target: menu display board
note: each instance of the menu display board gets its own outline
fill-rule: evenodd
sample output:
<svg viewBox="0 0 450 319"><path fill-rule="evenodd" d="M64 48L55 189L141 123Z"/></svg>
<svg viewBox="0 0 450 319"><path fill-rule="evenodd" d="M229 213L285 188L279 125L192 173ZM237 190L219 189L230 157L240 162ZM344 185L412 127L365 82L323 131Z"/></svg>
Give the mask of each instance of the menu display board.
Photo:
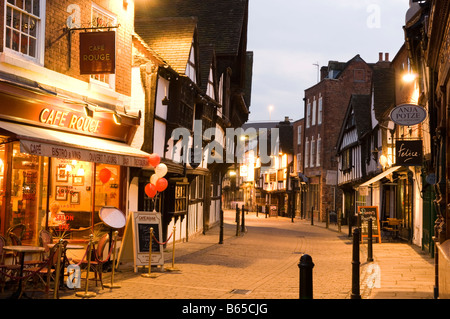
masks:
<svg viewBox="0 0 450 319"><path fill-rule="evenodd" d="M134 271L137 272L137 266L148 266L149 264L150 228L153 228L152 244L151 265L164 265L163 247L157 242L162 242L161 223L161 214L155 211L151 212L130 212L126 224L123 238L123 242L120 248L118 262L121 260L125 261L130 254L131 249L133 253Z"/></svg>
<svg viewBox="0 0 450 319"><path fill-rule="evenodd" d="M360 217L361 225L361 241L364 237L368 237L368 227L369 219L372 219L372 238L378 238L378 242L381 243L380 225L379 218L378 206L358 206L358 213Z"/></svg>

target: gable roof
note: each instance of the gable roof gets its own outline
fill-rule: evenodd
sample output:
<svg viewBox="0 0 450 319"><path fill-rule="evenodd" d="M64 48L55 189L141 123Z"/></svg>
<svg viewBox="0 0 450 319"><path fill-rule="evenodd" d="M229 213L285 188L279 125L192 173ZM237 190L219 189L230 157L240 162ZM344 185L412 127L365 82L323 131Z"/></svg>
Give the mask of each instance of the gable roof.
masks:
<svg viewBox="0 0 450 319"><path fill-rule="evenodd" d="M373 69L373 77L372 79L373 87L372 91L374 95L374 108L375 118L380 122L384 121L388 113L395 105L395 70L392 68L382 68L375 66Z"/></svg>
<svg viewBox="0 0 450 319"><path fill-rule="evenodd" d="M221 55L237 55L240 44L242 30L246 22L247 8L247 4L248 0L181 0L154 0L150 1L137 1L135 13L136 24L154 18L177 17L196 17L198 20L199 38L201 39L201 45L213 44L217 53Z"/></svg>
<svg viewBox="0 0 450 319"><path fill-rule="evenodd" d="M149 47L170 64L171 67L180 74L185 74L193 41L196 37L197 19L193 17L181 18L177 18L170 17L166 18L146 19L146 23L135 24L135 32L146 42Z"/></svg>
<svg viewBox="0 0 450 319"><path fill-rule="evenodd" d="M344 120L342 123L338 139L337 146L337 151L339 152L342 141L345 131L347 123L351 113L353 112L358 139L359 139L372 129L371 120L371 94L363 95L357 94L353 94L350 99L349 103Z"/></svg>
<svg viewBox="0 0 450 319"><path fill-rule="evenodd" d="M197 25L199 44L199 56L202 57L199 61L199 69L201 74L201 78L198 84L204 89L207 85L211 59L207 58L211 55L211 49L214 49L216 56L224 57L229 56L239 56L241 48L246 48L246 35L248 15L248 0L153 0L149 1L136 1L135 6L135 29L142 29L144 24L148 28L151 20L170 17L187 18L195 17L197 20ZM223 72L225 68L229 66L229 60L223 63L218 60L216 66L219 73ZM138 30L137 32L146 40Z"/></svg>

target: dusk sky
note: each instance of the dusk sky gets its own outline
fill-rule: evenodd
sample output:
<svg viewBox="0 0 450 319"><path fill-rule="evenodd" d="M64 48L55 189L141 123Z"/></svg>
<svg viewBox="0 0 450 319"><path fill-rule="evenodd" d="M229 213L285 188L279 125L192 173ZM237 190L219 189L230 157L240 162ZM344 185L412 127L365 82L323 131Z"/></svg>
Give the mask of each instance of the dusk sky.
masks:
<svg viewBox="0 0 450 319"><path fill-rule="evenodd" d="M315 64L326 66L330 60L346 62L358 54L368 63L378 62L378 52L387 52L392 60L404 42L404 32L405 16L409 6L409 0L250 0L248 35L248 51L253 51L254 55L252 94L249 121L282 121L286 115L292 120L303 118L303 104L304 90L316 84L318 68ZM268 110L272 105L272 111Z"/></svg>

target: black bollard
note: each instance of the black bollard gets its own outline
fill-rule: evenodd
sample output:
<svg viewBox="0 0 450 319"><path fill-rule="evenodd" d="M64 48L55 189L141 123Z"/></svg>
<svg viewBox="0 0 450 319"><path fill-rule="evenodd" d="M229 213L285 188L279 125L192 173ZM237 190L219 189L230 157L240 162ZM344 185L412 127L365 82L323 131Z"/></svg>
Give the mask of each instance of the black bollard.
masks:
<svg viewBox="0 0 450 319"><path fill-rule="evenodd" d="M241 229L241 233L244 234L245 232L245 207L246 206L242 205L242 216Z"/></svg>
<svg viewBox="0 0 450 319"><path fill-rule="evenodd" d="M240 214L238 204L236 204L236 236L239 236L240 229L239 225L240 227Z"/></svg>
<svg viewBox="0 0 450 319"><path fill-rule="evenodd" d="M300 259L298 266L300 271L299 275L300 279L299 299L313 299L313 271L314 264L310 255L304 254Z"/></svg>
<svg viewBox="0 0 450 319"><path fill-rule="evenodd" d="M359 228L355 228L353 232L353 249L352 272L352 290L351 299L361 299L360 290L360 259L359 250L360 234L360 230Z"/></svg>
<svg viewBox="0 0 450 319"><path fill-rule="evenodd" d="M368 221L368 253L367 262L373 262L373 233L372 218L369 218Z"/></svg>
<svg viewBox="0 0 450 319"><path fill-rule="evenodd" d="M224 227L224 213L222 209L220 211L220 227L219 240L219 244L223 244L223 237L224 233L223 235Z"/></svg>
<svg viewBox="0 0 450 319"><path fill-rule="evenodd" d="M314 219L313 221L314 213L314 207L311 207L311 225L314 225Z"/></svg>

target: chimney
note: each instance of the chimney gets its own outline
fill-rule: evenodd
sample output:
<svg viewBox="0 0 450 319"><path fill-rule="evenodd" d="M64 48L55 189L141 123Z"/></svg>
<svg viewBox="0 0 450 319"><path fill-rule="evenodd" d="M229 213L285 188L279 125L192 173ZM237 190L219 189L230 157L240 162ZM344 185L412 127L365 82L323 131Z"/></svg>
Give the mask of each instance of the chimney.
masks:
<svg viewBox="0 0 450 319"><path fill-rule="evenodd" d="M389 62L389 53L385 53L385 61L388 62Z"/></svg>
<svg viewBox="0 0 450 319"><path fill-rule="evenodd" d="M378 62L384 61L383 60L383 52L379 52L379 61Z"/></svg>

